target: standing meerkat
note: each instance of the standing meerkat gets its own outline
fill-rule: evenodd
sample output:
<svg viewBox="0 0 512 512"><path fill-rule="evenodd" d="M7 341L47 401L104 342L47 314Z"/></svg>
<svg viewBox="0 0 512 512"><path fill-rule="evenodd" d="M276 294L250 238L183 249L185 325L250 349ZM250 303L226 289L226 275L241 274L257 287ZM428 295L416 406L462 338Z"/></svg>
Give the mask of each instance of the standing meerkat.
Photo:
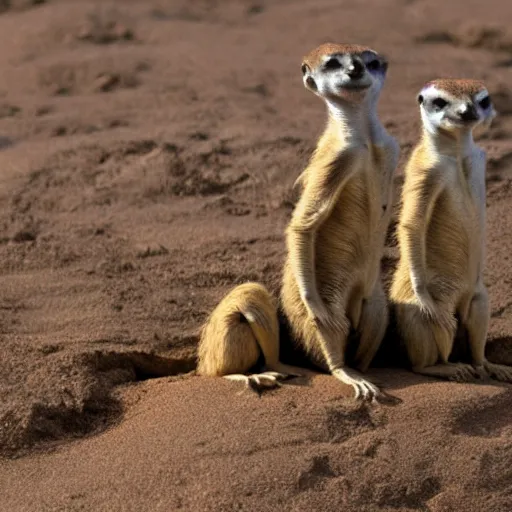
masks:
<svg viewBox="0 0 512 512"><path fill-rule="evenodd" d="M512 368L487 362L484 353L490 314L487 290L483 281L485 234L486 193L485 186L486 154L473 142L473 129L481 124L489 125L496 114L485 86L481 81L471 80L439 79L426 83L418 97L423 125L423 136L413 151L406 167L398 232L400 259L393 280L390 297L396 311L397 328L405 345L413 372L462 382L485 373L500 380L512 382ZM453 347L457 324L456 315L467 333L473 365L447 362Z"/></svg>
<svg viewBox="0 0 512 512"><path fill-rule="evenodd" d="M399 145L380 123L376 110L379 95L386 77L387 63L377 52L364 46L326 43L315 49L303 59L302 70L304 86L324 100L328 108L328 124L307 167L298 179L302 191L286 233L288 253L281 292L281 305L295 342L304 348L312 362L354 388L357 398L371 399L378 395L379 389L355 370L346 367L345 358L351 326L357 334L358 344L354 358L362 372L369 366L383 338L388 322L387 302L381 284L380 263L393 200L392 180L399 156ZM232 290L215 309L203 328L199 346L198 373L205 375L222 375L260 387L278 384L278 380L296 371L278 362L279 347L277 311L272 298L264 287L255 283L248 283ZM264 356L266 367L274 371L246 376L237 373L247 372L258 360L261 352Z"/></svg>
<svg viewBox="0 0 512 512"><path fill-rule="evenodd" d="M366 371L384 336L388 322L387 302L381 283L381 259L393 201L392 179L399 157L399 144L384 128L377 115L377 103L387 72L387 61L371 48L358 45L323 44L303 58L302 69L304 86L326 102L328 113L327 126L306 169L299 178L302 191L286 232L288 256L285 264L281 294L281 302L295 342L303 348L312 362L355 389L356 397L373 398L379 394L378 388L355 370L345 365L350 331L354 331L356 344L354 362L359 370Z"/></svg>

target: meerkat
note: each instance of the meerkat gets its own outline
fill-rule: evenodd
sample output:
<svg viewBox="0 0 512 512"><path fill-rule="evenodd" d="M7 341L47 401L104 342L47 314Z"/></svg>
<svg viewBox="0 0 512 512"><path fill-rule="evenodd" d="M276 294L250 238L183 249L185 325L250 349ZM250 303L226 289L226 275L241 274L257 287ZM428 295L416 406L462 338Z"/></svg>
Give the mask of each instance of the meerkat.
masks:
<svg viewBox="0 0 512 512"><path fill-rule="evenodd" d="M355 359L361 372L367 369L383 338L388 322L387 301L381 284L380 263L393 200L392 179L398 161L399 147L395 139L388 134L378 119L376 108L387 70L387 61L372 49L363 46L326 43L304 57L301 68L305 87L324 100L328 109L328 123L306 168L296 182L302 191L286 232L288 254L283 274L280 309L286 317L294 341L304 348L313 363L354 388L356 398L373 399L379 394L378 388L355 370L345 367L345 354L351 326L359 338ZM254 282L233 289L215 309L203 328L200 339L198 373L205 375L220 375L237 380L243 380L252 387L273 387L282 379L301 372L279 362L278 315L275 302L265 288ZM262 352L268 372L244 376L257 361Z"/></svg>
<svg viewBox="0 0 512 512"><path fill-rule="evenodd" d="M488 126L496 114L486 87L481 81L456 79L437 79L426 84L417 97L420 107L423 129L421 140L413 151L406 166L398 233L400 257L390 291L390 298L396 313L397 328L405 346L413 372L458 381L470 380L477 376L487 375L502 381L512 382L512 367L488 363L484 355L490 314L488 296L484 281L486 191L485 187L486 153L473 141L473 131L478 125ZM467 334L472 363L449 362L457 326L457 317Z"/></svg>
<svg viewBox="0 0 512 512"><path fill-rule="evenodd" d="M354 388L356 398L374 399L380 390L357 370L347 367L346 359L350 330L356 334L355 366L363 373L368 368L384 336L388 322L387 300L382 287L380 265L393 202L392 180L399 156L399 145L380 123L377 113L377 102L387 74L387 61L375 51L365 46L327 43L320 46L304 57L301 68L305 87L324 101L328 111L328 122L307 167L296 182L301 187L301 193L286 231L287 249L281 292L281 307L287 319L294 341L303 348L313 363Z"/></svg>

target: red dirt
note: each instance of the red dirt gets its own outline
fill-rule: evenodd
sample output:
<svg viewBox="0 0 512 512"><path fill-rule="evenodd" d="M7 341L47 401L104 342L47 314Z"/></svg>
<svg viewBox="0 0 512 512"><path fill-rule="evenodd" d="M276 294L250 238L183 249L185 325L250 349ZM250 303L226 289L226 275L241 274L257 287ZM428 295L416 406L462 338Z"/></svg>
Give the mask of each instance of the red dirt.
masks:
<svg viewBox="0 0 512 512"><path fill-rule="evenodd" d="M300 60L311 48L325 41L354 42L372 46L388 56L391 69L380 107L381 117L403 146L400 170L418 134L419 118L414 96L425 81L439 76L472 77L486 80L500 114L490 133L479 141L488 152L488 251L486 275L492 309L488 356L512 364L512 235L512 91L512 42L510 1L364 0L358 2L161 0L112 2L0 0L0 485L3 511L184 510L505 511L512 510L512 396L510 386L497 384L452 384L415 376L405 370L371 369L397 403L367 407L353 404L350 390L328 376L314 376L257 397L226 381L186 375L194 368L198 327L225 292L235 284L256 279L277 292L284 253L283 231L295 200L290 187L305 164L325 121L324 106L301 86ZM395 253L391 236L386 266L392 269Z"/></svg>

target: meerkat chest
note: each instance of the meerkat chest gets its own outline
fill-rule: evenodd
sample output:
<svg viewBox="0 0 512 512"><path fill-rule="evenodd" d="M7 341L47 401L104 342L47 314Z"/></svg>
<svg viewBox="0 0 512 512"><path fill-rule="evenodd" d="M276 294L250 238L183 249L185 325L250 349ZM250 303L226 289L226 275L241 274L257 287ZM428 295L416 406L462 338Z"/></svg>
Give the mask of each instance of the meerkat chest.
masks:
<svg viewBox="0 0 512 512"><path fill-rule="evenodd" d="M443 256L438 260L444 268L451 262L454 266L453 270L454 274L469 272L469 281L473 282L480 269L485 233L485 178L480 159L470 158L463 159L451 159L445 162L444 168L445 172L446 186L437 203L434 217L431 222L429 244L438 256ZM443 242L441 246L436 245L441 238Z"/></svg>
<svg viewBox="0 0 512 512"><path fill-rule="evenodd" d="M456 207L463 223L468 224L468 228L478 228L485 216L486 195L485 186L485 154L480 151L475 151L470 155L450 162L448 177L452 201Z"/></svg>
<svg viewBox="0 0 512 512"><path fill-rule="evenodd" d="M464 176L468 185L468 190L471 201L478 211L481 217L485 214L486 200L486 187L485 183L486 161L486 157L483 151L478 150L469 158L464 159L462 163L462 168Z"/></svg>
<svg viewBox="0 0 512 512"><path fill-rule="evenodd" d="M330 233L336 232L335 238L347 239L352 236L360 240L364 244L368 243L377 227L382 215L382 200L380 186L380 177L375 172L369 155L362 161L359 169L348 181L339 196L326 227Z"/></svg>
<svg viewBox="0 0 512 512"><path fill-rule="evenodd" d="M372 145L370 169L375 179L375 183L378 187L380 192L382 214L384 215L390 212L392 200L392 180L395 168L398 161L398 144L393 141L394 144L380 145Z"/></svg>

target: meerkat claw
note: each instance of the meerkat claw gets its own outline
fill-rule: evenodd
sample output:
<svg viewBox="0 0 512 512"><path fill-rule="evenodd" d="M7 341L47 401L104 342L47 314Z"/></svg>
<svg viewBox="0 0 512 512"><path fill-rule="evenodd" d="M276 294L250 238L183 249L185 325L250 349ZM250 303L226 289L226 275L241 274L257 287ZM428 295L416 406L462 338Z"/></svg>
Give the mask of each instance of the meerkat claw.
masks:
<svg viewBox="0 0 512 512"><path fill-rule="evenodd" d="M461 363L455 363L451 366L455 367L456 371L450 379L451 380L461 383L470 381L475 379L478 375L474 368L470 365Z"/></svg>
<svg viewBox="0 0 512 512"><path fill-rule="evenodd" d="M367 381L363 381L360 385L362 387L363 391L363 399L366 401L376 401L377 398L380 393L379 389L375 386Z"/></svg>
<svg viewBox="0 0 512 512"><path fill-rule="evenodd" d="M476 375L477 375L478 378L484 380L489 379L490 376L489 375L484 366L485 365L478 365L473 367Z"/></svg>
<svg viewBox="0 0 512 512"><path fill-rule="evenodd" d="M484 363L484 367L488 375L492 378L499 381L504 382L512 382L512 367L507 366L503 365L486 362Z"/></svg>
<svg viewBox="0 0 512 512"><path fill-rule="evenodd" d="M369 385L369 383L363 382L358 383L353 385L355 392L355 400L371 401L375 400L378 394L378 390L373 386Z"/></svg>
<svg viewBox="0 0 512 512"><path fill-rule="evenodd" d="M226 379L245 383L246 387L259 393L267 389L271 389L281 387L281 381L288 379L290 375L272 371L268 371L257 374L246 375L240 374L233 374L224 376Z"/></svg>
<svg viewBox="0 0 512 512"><path fill-rule="evenodd" d="M356 374L355 371L348 369L336 369L332 371L332 375L341 381L353 387L355 392L355 399L358 400L370 401L379 396L380 392L379 388L372 383Z"/></svg>
<svg viewBox="0 0 512 512"><path fill-rule="evenodd" d="M258 375L262 376L266 376L279 380L284 380L288 378L290 376L289 375L275 371L266 371L261 374Z"/></svg>

